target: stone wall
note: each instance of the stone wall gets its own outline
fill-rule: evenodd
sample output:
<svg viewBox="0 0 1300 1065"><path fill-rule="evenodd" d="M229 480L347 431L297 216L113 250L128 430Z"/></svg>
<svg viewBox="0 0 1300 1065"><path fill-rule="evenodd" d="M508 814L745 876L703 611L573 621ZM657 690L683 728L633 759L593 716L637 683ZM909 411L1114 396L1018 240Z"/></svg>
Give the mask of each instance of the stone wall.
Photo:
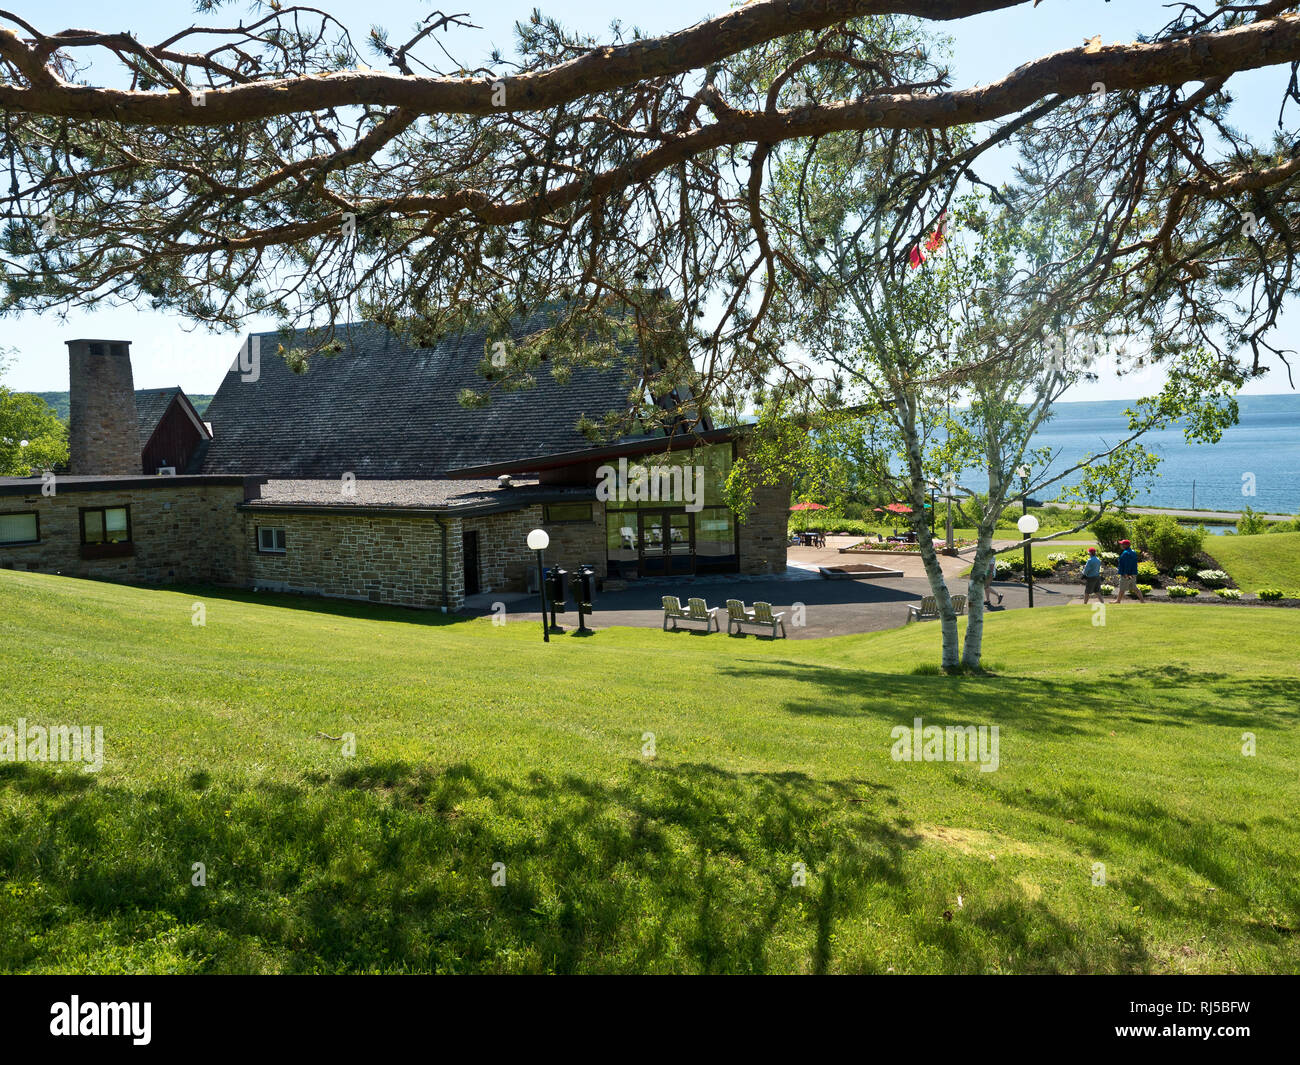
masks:
<svg viewBox="0 0 1300 1065"><path fill-rule="evenodd" d="M127 342L77 340L68 342L70 375L69 472L75 475L140 475L142 471L141 441L134 395L133 375Z"/></svg>
<svg viewBox="0 0 1300 1065"><path fill-rule="evenodd" d="M517 511L461 519L464 531L479 533L480 591L485 592L535 590L536 555L526 547L527 534L534 529L543 527L550 537L550 544L544 555L547 567L557 564L572 571L584 563L590 563L602 577L606 575L606 553L603 503L595 502L593 506L593 520L581 522L544 523L542 505L533 505Z"/></svg>
<svg viewBox="0 0 1300 1065"><path fill-rule="evenodd" d="M535 554L526 547L526 539L529 532L541 525L542 513L540 505L531 505L520 510L460 519L463 532L477 532L479 556L479 588L481 593L500 591L522 591L526 589L530 567L535 568ZM549 565L551 554L548 550L547 559Z"/></svg>
<svg viewBox="0 0 1300 1065"><path fill-rule="evenodd" d="M143 487L102 490L81 490L56 484L56 495L42 496L38 482L29 495L0 495L0 514L34 512L38 513L40 543L22 546L0 546L0 567L133 583L238 583L238 540L240 516L236 506L246 497L243 484L203 485L167 477ZM132 542L116 549L131 552L116 557L86 558L81 541L80 508L129 506Z"/></svg>
<svg viewBox="0 0 1300 1065"><path fill-rule="evenodd" d="M241 512L243 553L247 563L246 582L259 589L313 594L414 607L459 609L464 599L461 521L445 518L447 543L447 595L444 601L442 557L443 531L437 519L429 515L412 516L324 513L295 513L248 507ZM257 528L261 526L284 528L286 549L283 554L259 552Z"/></svg>
<svg viewBox="0 0 1300 1065"><path fill-rule="evenodd" d="M786 569L787 557L789 512L791 486L788 480L774 486L756 486L753 491L753 507L746 520L739 525L740 568L742 573L751 574L783 573Z"/></svg>
<svg viewBox="0 0 1300 1065"><path fill-rule="evenodd" d="M605 511L603 502L593 502L593 520L589 522L573 522L553 523L544 526L552 540L546 556L573 572L582 564L591 564L601 577L607 576L607 557Z"/></svg>

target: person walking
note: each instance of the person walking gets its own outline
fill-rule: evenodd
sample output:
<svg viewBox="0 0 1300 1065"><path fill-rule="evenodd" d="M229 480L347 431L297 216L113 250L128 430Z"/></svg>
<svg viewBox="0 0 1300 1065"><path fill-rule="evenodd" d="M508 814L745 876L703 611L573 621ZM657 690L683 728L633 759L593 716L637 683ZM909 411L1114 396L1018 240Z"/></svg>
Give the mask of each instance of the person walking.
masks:
<svg viewBox="0 0 1300 1065"><path fill-rule="evenodd" d="M997 605L1000 606L1003 600L1003 595L992 588L992 583L996 576L997 568L997 561L996 556L991 556L989 560L984 591L984 602L986 606L991 607L995 605L989 600L991 595L997 595Z"/></svg>
<svg viewBox="0 0 1300 1065"><path fill-rule="evenodd" d="M1138 565L1138 555L1131 547L1130 541L1126 539L1120 541L1120 545L1123 549L1118 558L1119 584L1114 604L1122 602L1126 591L1131 591L1140 602L1145 602L1144 596L1137 585Z"/></svg>
<svg viewBox="0 0 1300 1065"><path fill-rule="evenodd" d="M1098 604L1104 602L1101 590L1101 583L1102 563L1095 547L1089 547L1088 552L1088 558L1083 567L1083 573L1085 588L1083 601L1084 605L1088 604L1090 596L1096 595Z"/></svg>

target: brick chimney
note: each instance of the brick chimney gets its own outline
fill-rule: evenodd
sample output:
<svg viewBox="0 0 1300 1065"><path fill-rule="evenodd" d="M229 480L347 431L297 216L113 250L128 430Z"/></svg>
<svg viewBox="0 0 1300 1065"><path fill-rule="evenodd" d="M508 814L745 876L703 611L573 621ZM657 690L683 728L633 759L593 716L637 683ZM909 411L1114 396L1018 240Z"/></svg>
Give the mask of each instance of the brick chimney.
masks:
<svg viewBox="0 0 1300 1065"><path fill-rule="evenodd" d="M142 475L141 446L128 341L69 340L70 394L69 471L77 475Z"/></svg>

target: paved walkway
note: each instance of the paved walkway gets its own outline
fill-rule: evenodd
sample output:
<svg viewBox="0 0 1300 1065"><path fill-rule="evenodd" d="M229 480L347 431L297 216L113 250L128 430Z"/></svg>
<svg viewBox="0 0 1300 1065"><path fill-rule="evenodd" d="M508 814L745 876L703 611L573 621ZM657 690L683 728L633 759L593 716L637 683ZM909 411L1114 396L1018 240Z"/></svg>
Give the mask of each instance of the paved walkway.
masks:
<svg viewBox="0 0 1300 1065"><path fill-rule="evenodd" d="M1165 514L1188 520L1200 520L1204 519L1235 522L1243 515L1239 512L1202 510L1185 510L1141 507L1130 507L1129 513L1141 515L1160 515ZM1268 521L1287 521L1294 515L1278 514L1256 514Z"/></svg>
<svg viewBox="0 0 1300 1065"><path fill-rule="evenodd" d="M710 607L724 607L726 598L771 602L775 611L784 611L787 635L796 640L884 630L906 624L909 606L931 591L919 556L839 555L837 548L859 541L856 537L828 537L827 549L790 547L787 574L774 576L713 575L691 579L659 578L635 581L624 591L600 593L587 625L598 630L609 626L662 627L662 595L676 595L683 600L694 595L704 597ZM496 603L502 604L508 620L540 622L536 593L486 593L469 599L463 612L472 615L492 615ZM825 580L817 573L816 566L845 564L845 560L870 562L902 571L903 577L872 580ZM1080 596L1080 586L1035 584L1035 604L1040 606L1063 605ZM965 592L965 581L956 577L971 565L968 558L941 557L941 564L955 594ZM1004 594L1002 609L1027 608L1027 590L1022 584L998 582L994 588ZM566 629L577 628L578 614L572 610L557 616L557 622ZM726 630L725 608L720 618L723 634ZM764 638L750 630L748 638Z"/></svg>

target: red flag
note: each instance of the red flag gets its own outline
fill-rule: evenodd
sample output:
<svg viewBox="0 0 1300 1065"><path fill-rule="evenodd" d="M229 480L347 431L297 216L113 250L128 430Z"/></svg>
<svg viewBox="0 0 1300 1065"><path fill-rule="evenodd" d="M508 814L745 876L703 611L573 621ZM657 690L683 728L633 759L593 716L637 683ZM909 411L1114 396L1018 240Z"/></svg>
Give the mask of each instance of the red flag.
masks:
<svg viewBox="0 0 1300 1065"><path fill-rule="evenodd" d="M948 228L947 211L945 210L939 215L939 223L935 231L926 238L923 249L919 244L909 252L909 264L912 269L919 268L928 258L928 253L937 251L941 249L946 240Z"/></svg>
<svg viewBox="0 0 1300 1065"><path fill-rule="evenodd" d="M927 240L925 246L926 250L931 252L936 251L941 248L946 239L948 227L947 214L945 209L939 217L939 223L936 229Z"/></svg>

